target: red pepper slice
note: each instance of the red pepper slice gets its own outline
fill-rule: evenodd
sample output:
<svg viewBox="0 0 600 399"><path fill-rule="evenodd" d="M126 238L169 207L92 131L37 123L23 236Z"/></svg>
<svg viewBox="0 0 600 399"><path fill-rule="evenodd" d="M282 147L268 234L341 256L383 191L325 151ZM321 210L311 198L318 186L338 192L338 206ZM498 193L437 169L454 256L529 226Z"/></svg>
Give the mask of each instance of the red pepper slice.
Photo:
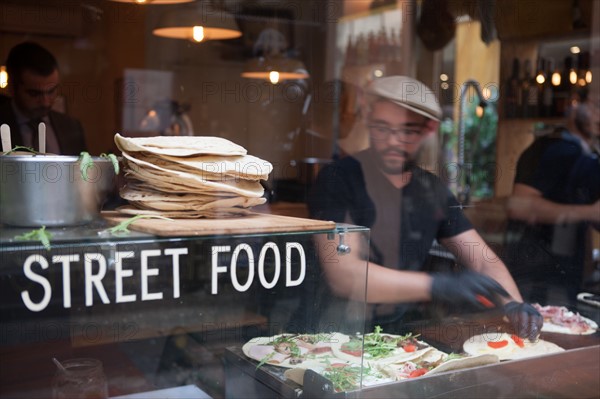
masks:
<svg viewBox="0 0 600 399"><path fill-rule="evenodd" d="M421 376L427 373L428 371L429 370L425 368L421 368L411 372L408 377L409 378L413 378Z"/></svg>
<svg viewBox="0 0 600 399"><path fill-rule="evenodd" d="M362 356L362 351L358 350L347 350L341 349L341 352L354 356L358 357Z"/></svg>
<svg viewBox="0 0 600 399"><path fill-rule="evenodd" d="M489 300L489 299L482 295L477 294L476 297L477 301L481 303L484 307L488 308L492 308L495 307L495 304Z"/></svg>
<svg viewBox="0 0 600 399"><path fill-rule="evenodd" d="M406 352L415 352L417 348L416 345L412 344L407 344L403 346L403 350Z"/></svg>
<svg viewBox="0 0 600 399"><path fill-rule="evenodd" d="M504 340L500 341L491 341L487 342L487 345L492 348L497 349L504 347L508 345L508 341L507 340Z"/></svg>
<svg viewBox="0 0 600 399"><path fill-rule="evenodd" d="M516 335L512 334L514 335L511 335L512 340L520 347L523 348L525 345L523 339L522 339Z"/></svg>

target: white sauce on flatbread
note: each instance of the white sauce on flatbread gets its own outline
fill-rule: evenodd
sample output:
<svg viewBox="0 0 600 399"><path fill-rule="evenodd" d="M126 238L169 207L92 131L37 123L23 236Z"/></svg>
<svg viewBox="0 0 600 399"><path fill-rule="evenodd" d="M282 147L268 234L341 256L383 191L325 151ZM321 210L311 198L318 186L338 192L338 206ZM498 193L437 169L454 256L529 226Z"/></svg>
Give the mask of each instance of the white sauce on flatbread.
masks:
<svg viewBox="0 0 600 399"><path fill-rule="evenodd" d="M493 332L474 336L463 343L463 350L470 355L475 356L486 354L494 354L501 360L512 360L544 355L564 351L564 349L553 343L539 339L535 342L531 342L527 339L523 339L524 347L518 346L508 333ZM499 342L501 341L507 341L507 345L499 348L493 348L488 345L489 342Z"/></svg>

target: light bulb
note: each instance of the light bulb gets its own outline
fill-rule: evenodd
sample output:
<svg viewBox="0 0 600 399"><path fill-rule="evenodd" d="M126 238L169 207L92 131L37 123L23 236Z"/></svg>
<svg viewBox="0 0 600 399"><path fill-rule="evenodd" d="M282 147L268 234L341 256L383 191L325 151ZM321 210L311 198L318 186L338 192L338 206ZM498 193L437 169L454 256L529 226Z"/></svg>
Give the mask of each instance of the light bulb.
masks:
<svg viewBox="0 0 600 399"><path fill-rule="evenodd" d="M8 74L6 70L5 66L1 66L0 69L0 88L6 88L8 84Z"/></svg>
<svg viewBox="0 0 600 399"><path fill-rule="evenodd" d="M559 72L555 72L552 74L551 81L552 85L557 86L559 86L561 83L561 76Z"/></svg>
<svg viewBox="0 0 600 399"><path fill-rule="evenodd" d="M143 4L146 3L147 0L135 0L135 2L139 4Z"/></svg>
<svg viewBox="0 0 600 399"><path fill-rule="evenodd" d="M577 82L577 75L576 71L572 69L569 74L569 79L571 84L576 84Z"/></svg>
<svg viewBox="0 0 600 399"><path fill-rule="evenodd" d="M482 118L484 114L484 108L480 105L479 104L476 108L476 115L478 118Z"/></svg>
<svg viewBox="0 0 600 399"><path fill-rule="evenodd" d="M269 74L269 79L272 84L277 84L279 81L280 76L279 72L275 71L271 71Z"/></svg>
<svg viewBox="0 0 600 399"><path fill-rule="evenodd" d="M585 80L588 84L592 82L592 72L588 70L585 75Z"/></svg>
<svg viewBox="0 0 600 399"><path fill-rule="evenodd" d="M545 82L545 78L543 74L539 73L536 77L536 82L539 84L543 84Z"/></svg>
<svg viewBox="0 0 600 399"><path fill-rule="evenodd" d="M199 42L201 42L204 38L204 30L202 26L194 26L193 29L192 37L194 41Z"/></svg>

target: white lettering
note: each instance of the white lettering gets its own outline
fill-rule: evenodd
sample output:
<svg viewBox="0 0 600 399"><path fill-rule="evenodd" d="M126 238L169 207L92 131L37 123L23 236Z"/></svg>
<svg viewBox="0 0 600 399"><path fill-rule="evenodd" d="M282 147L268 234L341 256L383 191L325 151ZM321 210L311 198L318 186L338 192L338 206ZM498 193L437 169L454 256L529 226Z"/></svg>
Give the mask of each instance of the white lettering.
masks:
<svg viewBox="0 0 600 399"><path fill-rule="evenodd" d="M93 296L92 287L93 285L100 296L103 303L106 304L110 303L109 299L103 286L102 280L106 273L107 267L106 260L102 254L98 253L87 253L84 255L85 295L85 305L89 307L93 305ZM98 273L94 275L92 272L92 261L97 261L98 265Z"/></svg>
<svg viewBox="0 0 600 399"><path fill-rule="evenodd" d="M165 255L172 255L173 261L172 259L173 271L173 298L180 298L180 269L179 256L188 254L188 248L170 248L165 250Z"/></svg>
<svg viewBox="0 0 600 399"><path fill-rule="evenodd" d="M273 288L276 284L280 276L281 268L281 262L279 250L276 244L272 242L266 243L261 250L259 257L258 270L259 278L263 287L267 289ZM275 256L275 269L273 278L271 282L267 281L265 276L264 263L266 254L269 249L271 249Z"/></svg>
<svg viewBox="0 0 600 399"><path fill-rule="evenodd" d="M241 244L236 247L232 256L230 268L231 277L232 283L235 289L239 292L245 292L251 285L253 281L254 275L254 258L253 253L251 247L247 244ZM248 278L245 284L243 285L240 284L237 276L237 259L239 254L242 250L246 252L248 256Z"/></svg>
<svg viewBox="0 0 600 399"><path fill-rule="evenodd" d="M218 257L220 252L230 252L231 248L230 246L213 246L212 249L212 259L211 257L212 271L211 292L213 295L218 293L218 273L223 273L227 272L227 266L218 266Z"/></svg>
<svg viewBox="0 0 600 399"><path fill-rule="evenodd" d="M163 298L162 292L156 293L149 293L148 288L148 276L156 276L160 273L158 268L148 268L148 258L153 257L160 256L162 251L158 250L141 250L141 286L142 290L141 299L142 301L151 300L159 300Z"/></svg>
<svg viewBox="0 0 600 399"><path fill-rule="evenodd" d="M306 269L306 259L304 250L301 244L294 242L286 243L286 287L298 286L302 283L305 277ZM292 249L296 249L300 256L300 272L299 276L296 280L292 280L291 262L292 256Z"/></svg>
<svg viewBox="0 0 600 399"><path fill-rule="evenodd" d="M133 252L118 251L115 255L115 289L116 303L133 302L137 299L135 294L123 295L123 278L133 276L133 270L123 269L123 259L135 257Z"/></svg>
<svg viewBox="0 0 600 399"><path fill-rule="evenodd" d="M52 257L52 263L62 263L63 294L63 304L64 308L71 308L71 295L70 272L70 262L79 262L80 258L78 254L68 255L69 256L61 255L57 255Z"/></svg>
<svg viewBox="0 0 600 399"><path fill-rule="evenodd" d="M49 303L52 293L50 284L46 278L33 272L32 269L32 265L34 262L39 264L42 269L47 269L49 265L46 259L39 255L35 254L29 256L26 260L23 266L25 276L32 281L41 285L44 292L42 299L39 303L34 303L31 299L28 291L23 291L21 294L22 299L26 307L33 312L38 312L44 310Z"/></svg>

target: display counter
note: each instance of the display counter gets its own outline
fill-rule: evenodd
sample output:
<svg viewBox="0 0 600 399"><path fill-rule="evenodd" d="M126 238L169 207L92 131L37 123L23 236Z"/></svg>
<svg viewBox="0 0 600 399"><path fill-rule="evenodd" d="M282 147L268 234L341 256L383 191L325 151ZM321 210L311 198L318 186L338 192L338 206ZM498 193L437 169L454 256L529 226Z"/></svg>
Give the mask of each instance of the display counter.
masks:
<svg viewBox="0 0 600 399"><path fill-rule="evenodd" d="M224 375L222 356L226 347L242 344L253 337L292 331L318 331L325 319L329 329L345 330L364 325L364 307L346 307L344 301L334 304L321 300L325 285L319 266L318 251L332 261L342 261L350 249L343 241L350 235L364 247L368 248L369 230L361 227L282 216L257 214L241 219L184 221L172 223L161 220L138 220L129 233L116 235L106 230L120 220L115 214L104 214L104 220L86 226L46 229L51 234L49 250L40 241L16 239L31 229L4 226L0 227L0 309L1 313L0 348L0 398L49 398L57 368L52 359L93 358L102 362L110 396L126 395L193 384L214 398L224 396ZM364 261L356 273L365 282L367 265ZM352 321L352 327L331 324ZM324 314L336 314L336 320Z"/></svg>
<svg viewBox="0 0 600 399"><path fill-rule="evenodd" d="M285 375L286 369L249 358L242 347L257 337L272 337L283 333L310 334L337 332L364 337L366 309L362 302L332 297L320 266L322 262L347 262L365 253L369 245L369 230L361 227L277 216L276 224L270 215L257 216L255 225L231 221L202 221L202 229L185 224L185 235L143 220L124 236L107 233L109 224L118 222L118 216L105 214L105 220L87 226L51 229L50 249L35 241L14 239L29 229L0 227L0 301L1 319L0 342L0 398L50 398L57 370L53 357L61 363L73 358L93 358L101 361L110 397L137 397L144 392L189 392L192 386L208 397L249 398L280 397L288 398L343 397L385 398L408 397L597 397L600 392L600 334L577 336L543 333L542 338L562 346L566 351L519 360L511 360L375 385L362 383L362 374L354 389L340 390L321 374L307 370L302 385ZM446 353L462 352L462 343L472 335L492 328L509 331L499 315L491 311L405 324L403 333L410 331L426 343ZM355 280L362 281L354 299L366 294L367 261L356 266ZM599 321L599 308L582 308L585 316Z"/></svg>

